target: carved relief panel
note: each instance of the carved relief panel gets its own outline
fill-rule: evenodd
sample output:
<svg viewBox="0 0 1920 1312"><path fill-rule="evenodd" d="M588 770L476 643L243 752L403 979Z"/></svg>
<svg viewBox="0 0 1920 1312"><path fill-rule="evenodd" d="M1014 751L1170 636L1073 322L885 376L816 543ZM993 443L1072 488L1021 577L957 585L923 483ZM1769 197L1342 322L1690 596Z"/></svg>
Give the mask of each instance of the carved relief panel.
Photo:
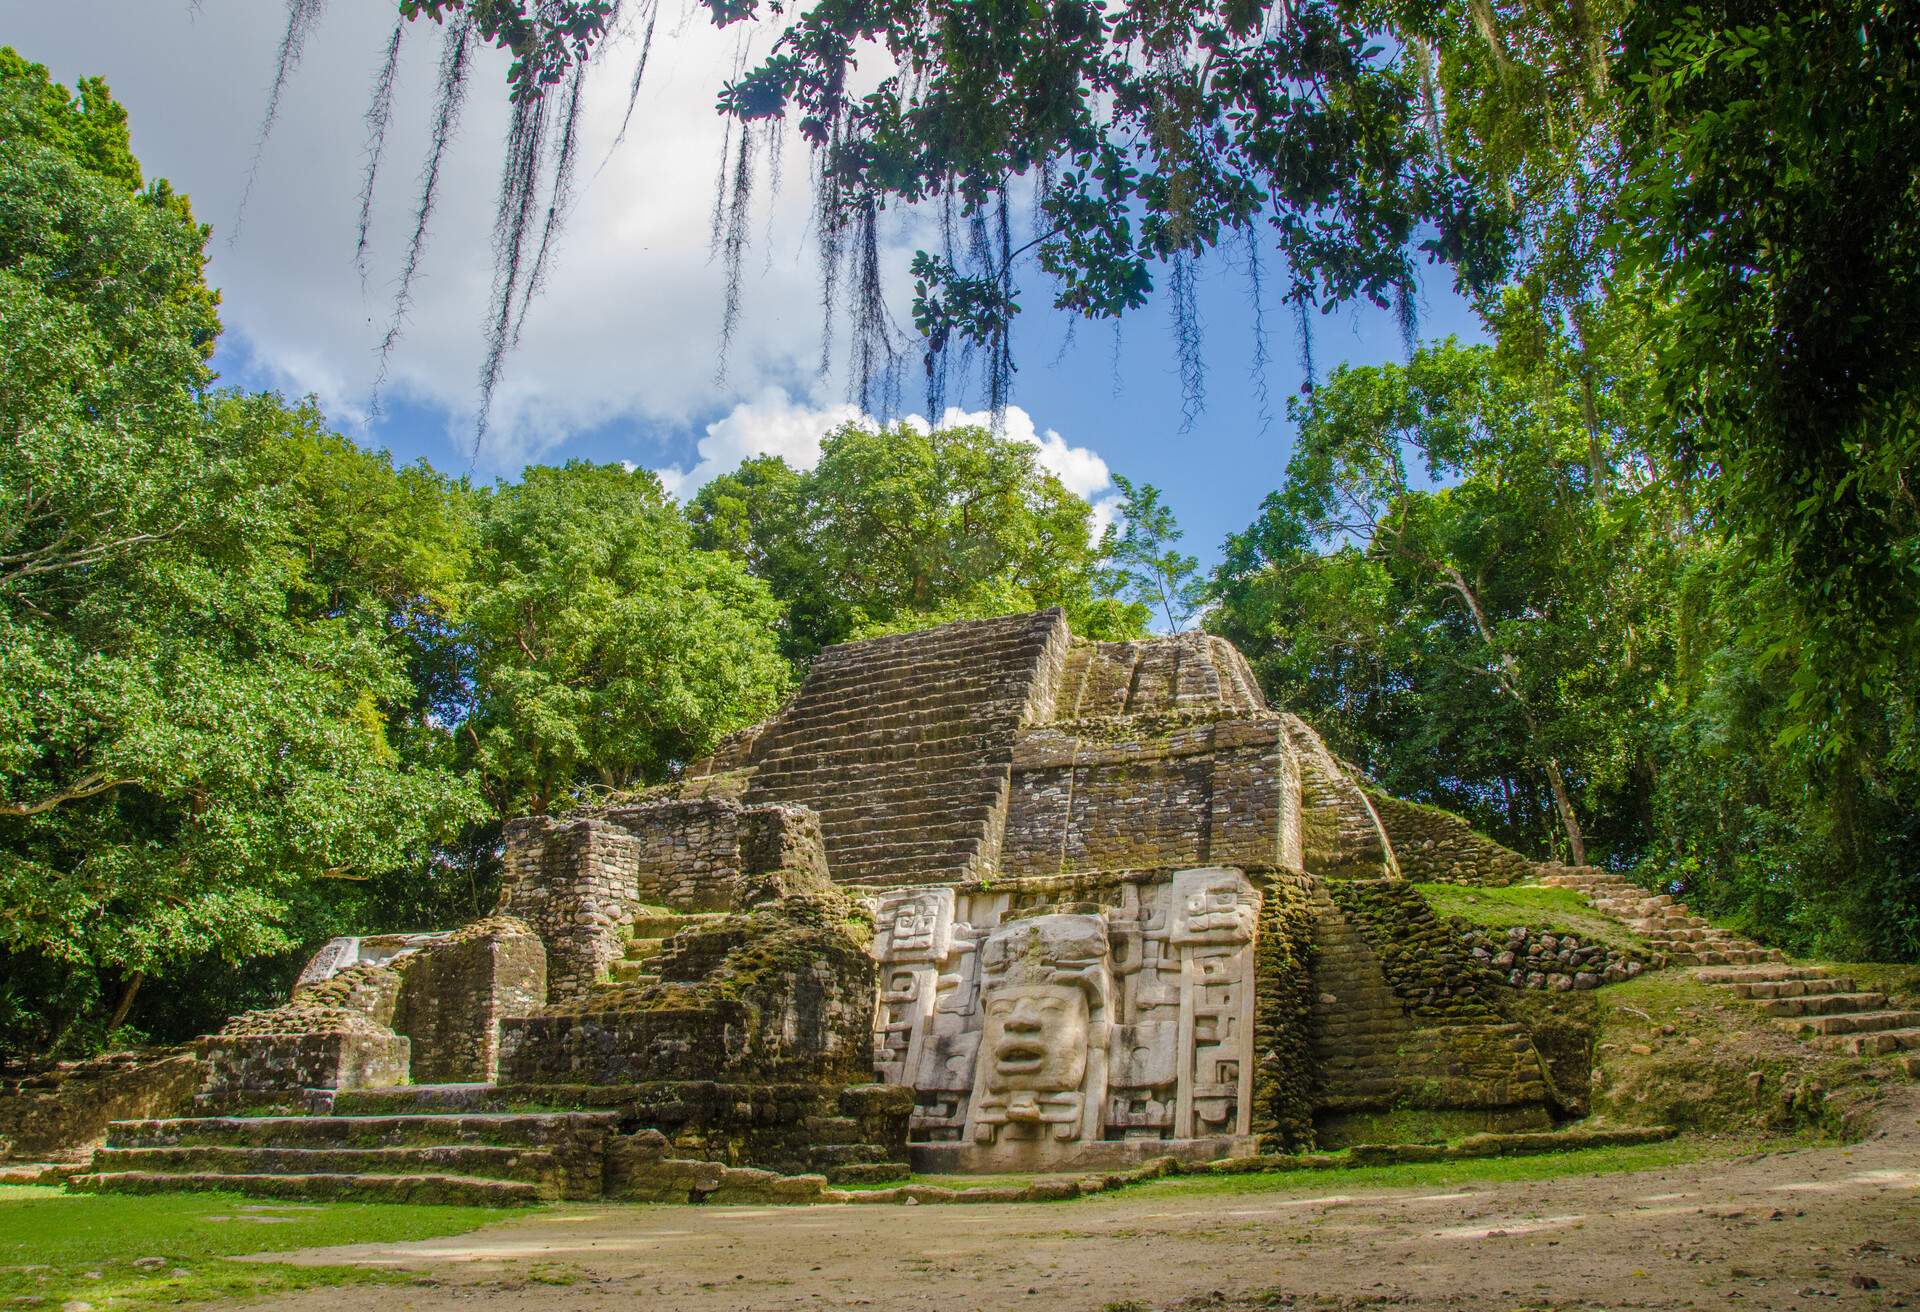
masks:
<svg viewBox="0 0 1920 1312"><path fill-rule="evenodd" d="M1099 891L1097 903L1062 903L1040 880L961 893L949 888L902 890L877 898L875 954L881 966L875 1025L875 1063L882 1080L913 1085L919 1098L912 1129L916 1141L1028 1146L1030 1156L1092 1140L1182 1139L1249 1133L1255 933L1259 894L1238 869L1210 868L1116 881Z"/></svg>

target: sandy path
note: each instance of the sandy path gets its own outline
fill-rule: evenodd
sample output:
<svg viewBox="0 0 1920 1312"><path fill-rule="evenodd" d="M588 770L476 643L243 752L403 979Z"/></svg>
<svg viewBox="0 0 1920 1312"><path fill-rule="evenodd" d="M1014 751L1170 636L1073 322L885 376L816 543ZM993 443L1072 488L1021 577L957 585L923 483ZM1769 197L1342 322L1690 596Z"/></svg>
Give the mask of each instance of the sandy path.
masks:
<svg viewBox="0 0 1920 1312"><path fill-rule="evenodd" d="M1458 1188L1190 1197L1112 1195L1064 1205L763 1208L570 1207L443 1240L305 1251L291 1260L397 1265L423 1272L432 1284L344 1297L393 1309L491 1308L552 1310L666 1306L678 1312L860 1308L881 1312L1000 1312L1011 1307L1094 1312L1115 1301L1232 1306L1265 1294L1269 1306L1450 1308L1816 1309L1920 1307L1920 1090L1903 1090L1878 1135L1858 1145L1620 1174ZM342 1291L321 1290L276 1301L276 1307L338 1311Z"/></svg>

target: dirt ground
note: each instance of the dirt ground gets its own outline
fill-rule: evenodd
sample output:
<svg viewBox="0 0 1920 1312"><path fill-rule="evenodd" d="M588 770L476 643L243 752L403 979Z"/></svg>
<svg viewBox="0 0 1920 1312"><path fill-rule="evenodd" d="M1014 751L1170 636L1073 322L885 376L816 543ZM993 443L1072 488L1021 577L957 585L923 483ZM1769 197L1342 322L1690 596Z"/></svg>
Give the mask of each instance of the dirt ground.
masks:
<svg viewBox="0 0 1920 1312"><path fill-rule="evenodd" d="M594 1309L667 1306L678 1312L860 1308L880 1312L1000 1312L1005 1309L1093 1312L1118 1304L1155 1308L1780 1309L1920 1308L1920 1089L1908 1088L1887 1107L1879 1133L1858 1144L1620 1174L1431 1189L1181 1197L1123 1193L1060 1205L763 1208L571 1207L514 1220L454 1239L305 1251L290 1260L390 1264L421 1272L429 1283L356 1293L322 1289L276 1301L276 1308L338 1311L343 1298L389 1309Z"/></svg>

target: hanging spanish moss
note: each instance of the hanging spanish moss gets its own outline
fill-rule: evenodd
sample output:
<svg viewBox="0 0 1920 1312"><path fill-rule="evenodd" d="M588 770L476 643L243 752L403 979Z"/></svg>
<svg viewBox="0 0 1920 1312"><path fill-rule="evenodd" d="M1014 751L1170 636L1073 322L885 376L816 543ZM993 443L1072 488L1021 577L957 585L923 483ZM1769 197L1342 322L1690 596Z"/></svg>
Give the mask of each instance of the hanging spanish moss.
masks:
<svg viewBox="0 0 1920 1312"><path fill-rule="evenodd" d="M877 205L869 202L862 206L854 225L853 255L851 371L857 403L865 413L884 419L899 411L901 351L885 300L879 253Z"/></svg>
<svg viewBox="0 0 1920 1312"><path fill-rule="evenodd" d="M397 283L391 320L378 352L378 365L373 386L372 412L379 413L379 390L385 382L392 353L400 340L412 302L412 289L425 247L429 223L437 200L441 169L464 102L471 65L473 29L471 20L464 12L446 28L438 74L435 107L430 128L429 146L407 251Z"/></svg>
<svg viewBox="0 0 1920 1312"><path fill-rule="evenodd" d="M1005 411L1010 397L1014 369L1010 341L1010 315L1002 314L997 317L986 347L987 396L993 430L998 433L1004 429ZM1011 304L1013 292L1011 229L1006 179L1002 178L999 186L995 218L998 249L998 281L1004 304Z"/></svg>
<svg viewBox="0 0 1920 1312"><path fill-rule="evenodd" d="M640 47L630 81L628 96L620 126L609 149L607 158L611 159L612 154L624 141L635 110L650 56L658 18L658 0L642 0L637 17L642 25ZM623 6L616 6L612 21L618 21Z"/></svg>
<svg viewBox="0 0 1920 1312"><path fill-rule="evenodd" d="M753 125L742 122L736 145L730 181L724 190L724 228L720 235L724 283L722 325L715 375L716 386L724 383L729 355L739 321L744 259L749 239L750 202L752 193L754 136Z"/></svg>
<svg viewBox="0 0 1920 1312"><path fill-rule="evenodd" d="M1418 298L1415 286L1410 282L1403 281L1397 284L1394 292L1393 307L1404 353L1410 361L1417 349L1420 323Z"/></svg>
<svg viewBox="0 0 1920 1312"><path fill-rule="evenodd" d="M536 294L544 288L551 254L571 208L579 125L588 65L583 61L574 64L569 74L567 99L553 171L553 180L538 250L531 272L526 279L509 344L510 350L518 347L528 311Z"/></svg>
<svg viewBox="0 0 1920 1312"><path fill-rule="evenodd" d="M1205 364L1202 352L1204 336L1197 305L1196 257L1187 249L1177 249L1169 257L1168 294L1173 336L1181 387L1182 433L1191 432L1205 406Z"/></svg>
<svg viewBox="0 0 1920 1312"><path fill-rule="evenodd" d="M841 182L828 165L842 143L842 120L836 116L829 125L826 146L815 153L813 179L813 224L817 254L821 317L821 351L817 373L824 379L831 371L837 301L841 265L844 258L847 222Z"/></svg>
<svg viewBox="0 0 1920 1312"><path fill-rule="evenodd" d="M1249 225L1242 233L1247 261L1247 290L1253 318L1253 355L1249 375L1255 395L1260 435L1265 436L1272 426L1273 418L1267 368L1270 362L1269 341L1265 315L1263 263L1258 229Z"/></svg>
<svg viewBox="0 0 1920 1312"><path fill-rule="evenodd" d="M368 129L366 151L367 159L360 196L354 263L364 286L367 276L367 255L372 209L378 171L383 154L386 134L392 118L394 90L401 44L409 21L403 17L396 21L389 39L381 67L376 77L369 106L364 116Z"/></svg>
<svg viewBox="0 0 1920 1312"><path fill-rule="evenodd" d="M1291 298L1295 313L1296 341L1303 380L1300 390L1303 394L1311 394L1317 386L1317 380L1312 320L1309 300L1297 290Z"/></svg>
<svg viewBox="0 0 1920 1312"><path fill-rule="evenodd" d="M545 97L525 97L513 103L493 233L494 269L491 312L479 380L479 399L475 436L475 451L483 444L490 422L492 403L510 343L513 308L522 282L524 258L538 192L550 104Z"/></svg>
<svg viewBox="0 0 1920 1312"><path fill-rule="evenodd" d="M287 24L277 51L275 69L267 104L261 120L253 154L246 174L229 241L230 245L238 240L252 192L256 183L266 144L277 119L284 91L303 54L307 39L324 12L326 0L287 0Z"/></svg>

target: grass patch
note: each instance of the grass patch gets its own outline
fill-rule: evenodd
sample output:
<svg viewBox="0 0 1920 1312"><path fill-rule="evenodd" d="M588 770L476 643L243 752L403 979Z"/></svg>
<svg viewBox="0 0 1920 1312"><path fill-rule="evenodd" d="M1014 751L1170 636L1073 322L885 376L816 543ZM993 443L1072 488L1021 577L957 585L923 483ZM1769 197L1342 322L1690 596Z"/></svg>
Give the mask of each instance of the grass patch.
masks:
<svg viewBox="0 0 1920 1312"><path fill-rule="evenodd" d="M356 1267L308 1267L228 1260L243 1255L350 1243L402 1241L465 1233L507 1215L526 1215L526 1209L347 1203L279 1203L231 1194L205 1193L130 1195L69 1193L52 1187L0 1186L0 1304L56 1308L69 1301L83 1301L98 1309L135 1309L203 1300L255 1297L315 1286L411 1280L408 1274Z"/></svg>
<svg viewBox="0 0 1920 1312"><path fill-rule="evenodd" d="M1582 895L1570 888L1523 885L1500 887L1477 887L1423 882L1415 886L1435 914L1489 929L1504 929L1517 926L1560 933L1573 933L1584 941L1597 942L1645 958L1651 950L1621 923L1594 910Z"/></svg>
<svg viewBox="0 0 1920 1312"><path fill-rule="evenodd" d="M1136 1185L1117 1196L1129 1199L1229 1195L1275 1192L1331 1193L1357 1187L1385 1188L1446 1186L1474 1182L1512 1182L1657 1169L1696 1161L1803 1146L1801 1139L1719 1139L1691 1138L1644 1145L1592 1148L1527 1156L1475 1158L1454 1161L1316 1170L1285 1170L1235 1175L1206 1175L1169 1177Z"/></svg>
<svg viewBox="0 0 1920 1312"><path fill-rule="evenodd" d="M1889 1063L1828 1051L1801 1040L1729 989L1703 984L1688 970L1670 968L1592 992L1599 1027L1592 1104L1595 1115L1622 1124L1666 1123L1688 1130L1715 1133L1822 1131L1848 1138L1866 1130L1870 1111L1893 1074ZM1860 987L1868 988L1869 971L1886 970L1889 984L1900 967L1863 969L1836 964L1835 972L1854 975Z"/></svg>

